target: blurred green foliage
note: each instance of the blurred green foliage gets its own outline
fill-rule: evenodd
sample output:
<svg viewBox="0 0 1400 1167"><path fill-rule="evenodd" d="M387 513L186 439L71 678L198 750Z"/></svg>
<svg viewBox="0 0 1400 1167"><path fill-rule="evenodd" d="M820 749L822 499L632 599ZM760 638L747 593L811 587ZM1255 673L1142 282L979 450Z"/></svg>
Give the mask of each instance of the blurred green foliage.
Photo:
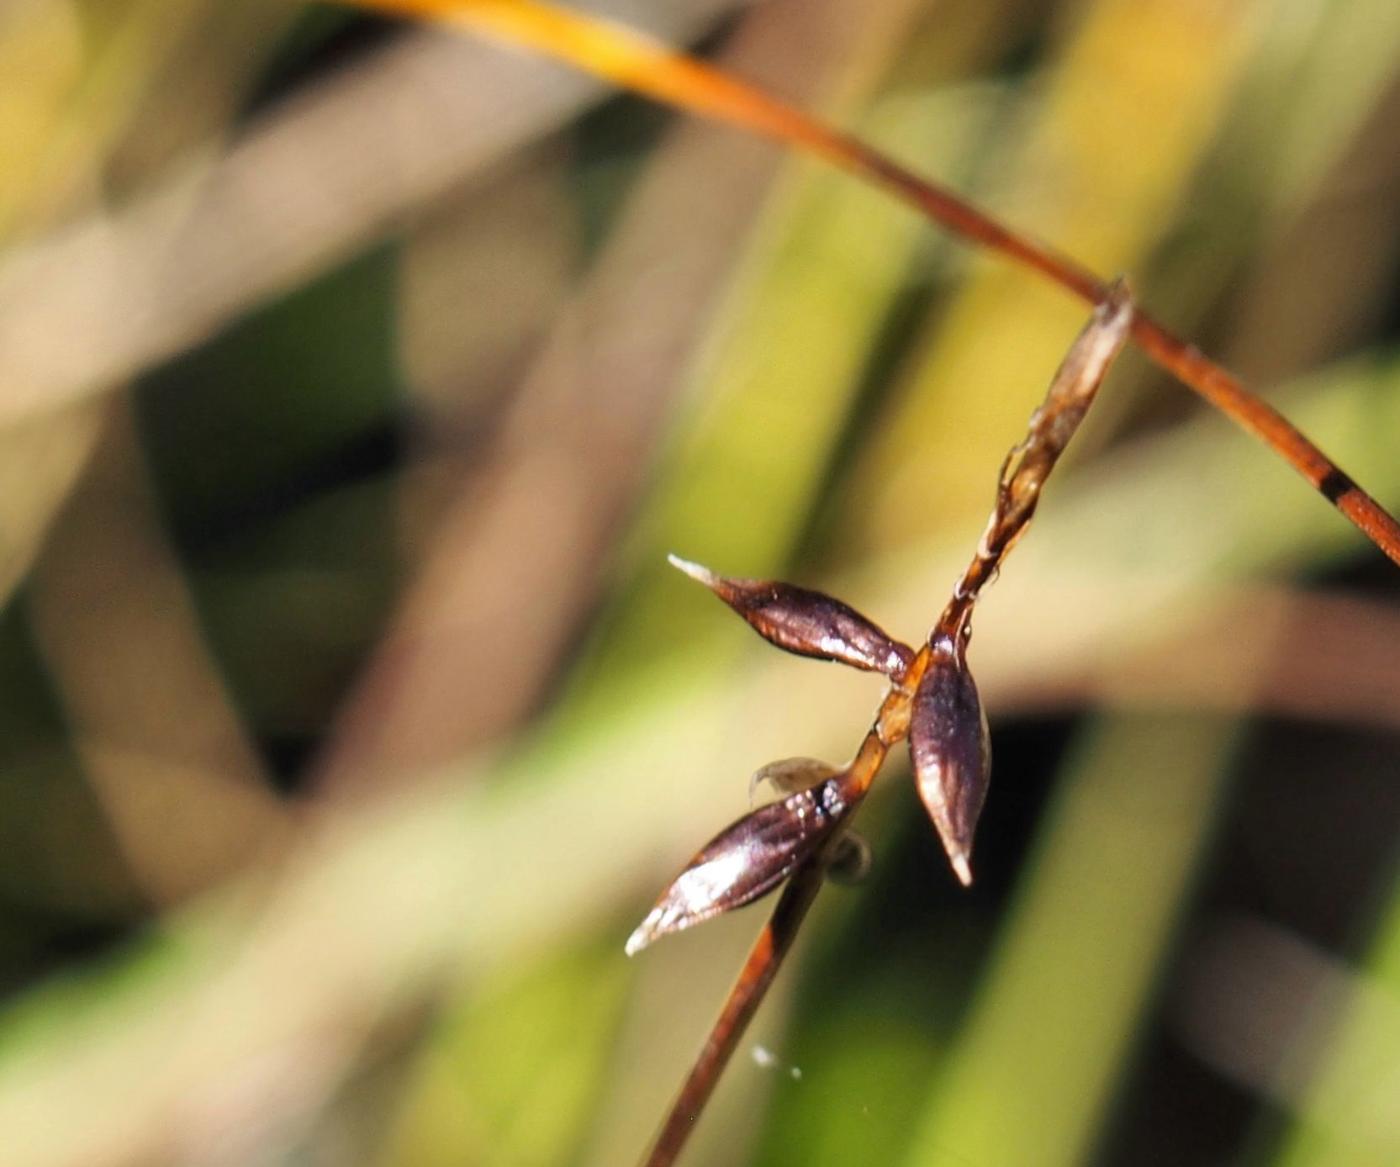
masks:
<svg viewBox="0 0 1400 1167"><path fill-rule="evenodd" d="M851 178L565 79L550 67L324 6L17 2L0 14L1 305L42 358L8 356L0 577L14 583L0 621L0 1122L8 1163L610 1165L639 1152L696 1049L762 909L713 923L626 962L621 942L670 872L743 807L746 774L775 756L848 752L879 687L770 652L663 562L671 549L727 572L827 586L906 639L932 619L977 534L1001 460L1082 318L1078 308L1025 272L965 251ZM1395 838L1400 819L1400 589L1393 568L1272 457L1133 358L1124 361L980 618L971 659L991 705L997 763L970 893L957 889L898 765L862 812L878 861L867 885L824 893L789 969L699 1128L689 1164L1381 1164L1400 1156ZM1097 268L1127 271L1140 298L1275 399L1393 511L1399 504L1400 8L1384 0L1265 4L774 1L756 7L678 1L610 10L797 99ZM118 375L72 384L92 336L121 350Z"/></svg>

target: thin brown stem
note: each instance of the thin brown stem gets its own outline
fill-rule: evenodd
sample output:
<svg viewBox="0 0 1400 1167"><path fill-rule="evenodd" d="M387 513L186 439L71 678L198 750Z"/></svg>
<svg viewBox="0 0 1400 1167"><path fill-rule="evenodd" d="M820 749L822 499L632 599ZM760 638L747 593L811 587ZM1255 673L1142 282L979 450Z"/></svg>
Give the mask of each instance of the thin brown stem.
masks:
<svg viewBox="0 0 1400 1167"><path fill-rule="evenodd" d="M459 24L514 44L526 46L669 105L798 147L893 193L928 217L969 242L1003 253L1093 305L1103 301L1109 285L1075 261L999 223L948 190L926 180L880 152L735 77L671 49L634 30L537 0L346 0L362 7ZM1391 559L1400 566L1400 523L1274 408L1250 393L1237 378L1141 311L1133 321L1132 338L1150 358L1283 458Z"/></svg>
<svg viewBox="0 0 1400 1167"><path fill-rule="evenodd" d="M1043 486L1086 415L1111 364L1123 347L1131 325L1134 309L1126 286L1121 280L1111 287L1096 309L1093 319L1076 339L1057 372L1043 402L1031 418L1026 437L1009 451L999 475L995 505L972 561L959 579L932 635L963 641L969 636L971 612L982 589L995 578L1006 555L1025 532L1036 511Z"/></svg>
<svg viewBox="0 0 1400 1167"><path fill-rule="evenodd" d="M838 832L821 854L806 862L790 879L747 958L660 1129L641 1167L669 1167L678 1157L725 1068L772 983L822 883L826 862L843 832ZM872 785L890 749L908 735L913 692L931 657L926 646L913 659L887 692L874 721L842 779L842 790L853 811Z"/></svg>
<svg viewBox="0 0 1400 1167"><path fill-rule="evenodd" d="M789 881L751 951L644 1162L644 1167L669 1167L678 1157L733 1053L776 976L821 885L823 876L820 864L807 863Z"/></svg>
<svg viewBox="0 0 1400 1167"><path fill-rule="evenodd" d="M1273 407L1247 390L1240 380L1144 312L1136 312L1130 334L1144 354L1285 460L1396 564L1400 566L1400 523L1306 436ZM879 183L957 235L1023 263L1081 299L1096 305L1104 301L1109 285L1072 260L1012 230L860 142L817 125L818 134L804 137L813 149L841 167Z"/></svg>

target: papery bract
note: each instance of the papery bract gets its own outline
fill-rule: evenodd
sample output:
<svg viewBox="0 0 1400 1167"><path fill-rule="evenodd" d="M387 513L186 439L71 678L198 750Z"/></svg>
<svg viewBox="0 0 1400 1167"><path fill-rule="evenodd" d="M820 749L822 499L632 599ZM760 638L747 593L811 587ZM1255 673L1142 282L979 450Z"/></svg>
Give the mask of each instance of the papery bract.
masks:
<svg viewBox="0 0 1400 1167"><path fill-rule="evenodd" d="M770 784L779 794L791 794L838 775L841 769L821 760L808 757L794 757L771 762L758 769L751 775L749 789L750 803L754 801L758 789L765 783Z"/></svg>

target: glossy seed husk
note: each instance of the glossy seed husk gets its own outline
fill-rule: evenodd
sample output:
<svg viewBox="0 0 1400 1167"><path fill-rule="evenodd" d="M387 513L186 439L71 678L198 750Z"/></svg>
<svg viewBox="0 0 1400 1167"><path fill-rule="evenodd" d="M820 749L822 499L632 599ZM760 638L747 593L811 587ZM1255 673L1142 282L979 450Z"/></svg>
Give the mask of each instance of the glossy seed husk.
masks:
<svg viewBox="0 0 1400 1167"><path fill-rule="evenodd" d="M838 662L899 679L914 656L913 650L893 638L853 608L824 593L777 581L729 578L718 575L704 567L671 554L669 562L712 590L769 642L795 654Z"/></svg>
<svg viewBox="0 0 1400 1167"><path fill-rule="evenodd" d="M680 931L730 910L744 906L773 890L801 864L818 853L849 809L839 779L830 779L757 809L729 826L704 847L675 879L626 943L628 956L636 953L662 935Z"/></svg>
<svg viewBox="0 0 1400 1167"><path fill-rule="evenodd" d="M932 659L916 690L910 724L910 746L918 793L942 841L954 871L966 886L972 879L970 860L975 829L985 800L990 773L990 749L988 725L976 685L966 665L960 641L944 637L931 644Z"/></svg>

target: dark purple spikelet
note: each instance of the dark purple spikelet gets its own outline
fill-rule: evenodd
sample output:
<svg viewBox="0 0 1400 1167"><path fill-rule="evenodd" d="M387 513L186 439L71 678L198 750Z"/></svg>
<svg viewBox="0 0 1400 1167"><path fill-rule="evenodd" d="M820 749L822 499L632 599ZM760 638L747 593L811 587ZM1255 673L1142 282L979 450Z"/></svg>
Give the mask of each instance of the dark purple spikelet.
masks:
<svg viewBox="0 0 1400 1167"><path fill-rule="evenodd" d="M752 902L772 890L823 846L849 809L838 776L757 809L729 826L704 847L675 879L627 942L626 953L631 956L661 936L675 932Z"/></svg>
<svg viewBox="0 0 1400 1167"><path fill-rule="evenodd" d="M775 581L726 578L673 554L668 557L673 565L713 591L768 641L790 652L805 656L836 661L898 680L914 656L913 650L892 638L871 621L847 605L823 593Z"/></svg>
<svg viewBox="0 0 1400 1167"><path fill-rule="evenodd" d="M948 637L941 637L932 642L933 657L915 692L910 725L910 746L918 793L936 828L956 874L965 886L972 882L970 858L976 825L985 800L990 772L989 734L983 707L959 643Z"/></svg>

